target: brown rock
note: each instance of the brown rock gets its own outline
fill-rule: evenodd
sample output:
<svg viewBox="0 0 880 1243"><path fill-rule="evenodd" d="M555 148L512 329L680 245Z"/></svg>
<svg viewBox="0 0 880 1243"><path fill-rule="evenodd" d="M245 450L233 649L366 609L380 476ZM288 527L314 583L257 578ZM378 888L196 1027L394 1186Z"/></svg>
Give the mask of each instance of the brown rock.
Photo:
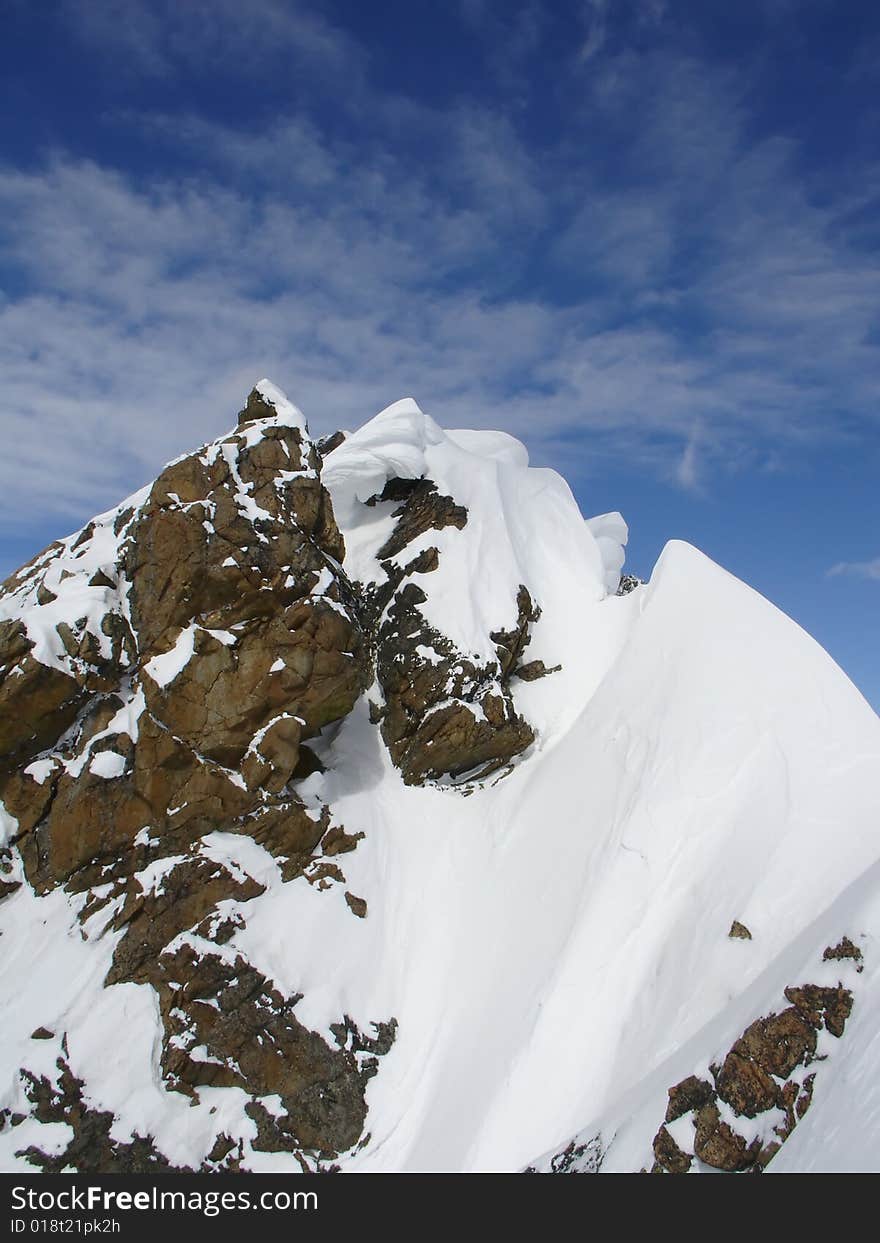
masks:
<svg viewBox="0 0 880 1243"><path fill-rule="evenodd" d="M341 826L334 826L326 833L321 842L321 848L324 855L333 856L355 850L359 841L364 838L364 833L348 834Z"/></svg>
<svg viewBox="0 0 880 1243"><path fill-rule="evenodd" d="M530 641L530 626L540 618L541 609L533 604L530 594L524 585L520 585L517 596L518 618L515 627L509 631L500 630L489 634L496 647L502 679L512 675L520 661L523 651Z"/></svg>
<svg viewBox="0 0 880 1243"><path fill-rule="evenodd" d="M511 675L523 681L532 682L562 669L561 665L547 667L542 660L536 660L517 666Z"/></svg>
<svg viewBox="0 0 880 1243"><path fill-rule="evenodd" d="M781 1013L757 1020L748 1027L732 1050L744 1059L752 1061L765 1072L783 1079L787 1078L797 1065L810 1060L816 1049L816 1036L814 1028L806 1021L798 1009L793 1006Z"/></svg>
<svg viewBox="0 0 880 1243"><path fill-rule="evenodd" d="M239 1086L257 1098L279 1094L285 1113L276 1122L277 1132L291 1136L297 1146L333 1154L349 1149L360 1138L366 1113L364 1087L376 1064L360 1068L352 1051L331 1048L320 1036L301 1025L292 1012L299 998L284 999L242 957L230 962L213 955L198 957L190 946L184 946L174 954L161 956L169 987L161 992L166 1038L163 1049L163 1065L169 1086L190 1093L202 1086ZM186 1049L206 1048L209 1061L192 1059Z"/></svg>
<svg viewBox="0 0 880 1243"><path fill-rule="evenodd" d="M752 940L752 936L750 931L745 925L734 919L727 937L734 939Z"/></svg>
<svg viewBox="0 0 880 1243"><path fill-rule="evenodd" d="M700 1160L716 1169L733 1172L746 1169L753 1165L760 1149L760 1141L753 1141L750 1145L726 1123L721 1120L717 1106L713 1102L702 1106L696 1117L695 1154Z"/></svg>
<svg viewBox="0 0 880 1243"><path fill-rule="evenodd" d="M715 1098L715 1093L710 1083L695 1076L690 1076L668 1090L669 1099L665 1119L666 1123L674 1121L691 1111L697 1110Z"/></svg>
<svg viewBox="0 0 880 1243"><path fill-rule="evenodd" d="M145 502L116 516L120 563L90 570L89 587L104 616L65 616L56 627L64 671L39 664L21 621L0 622L0 797L16 822L27 881L40 893L61 884L85 897L80 916L94 936L92 917L105 910L105 925L119 934L107 982L136 981L156 989L164 1028L163 1069L168 1085L193 1094L202 1084L234 1085L256 1096L280 1094L285 1110L280 1119L259 1115L258 1131L267 1146L335 1152L359 1140L365 1116L364 1085L384 1049L348 1032L346 1046L334 1049L292 1016L298 997L282 998L246 960L203 951L206 944L230 945L261 885L201 855L200 837L217 830L249 835L272 853L286 882L304 874L320 885L345 879L333 857L354 849L360 837L307 810L292 791L297 780L322 766L302 743L348 713L374 674L363 619L371 611L339 566L345 548L319 475L320 454L302 430L274 422L273 403L254 390L239 418L239 428L219 444L171 464L156 481ZM148 1137L120 1146L109 1138L110 1117L86 1108L78 1081L59 1062L59 1082L32 1081L34 1110L45 1121L68 1121L75 1138L58 1161L34 1148L28 1158L48 1169L148 1170L168 1167ZM405 499L396 534L404 543L420 530L464 522L461 508L418 481ZM55 558L68 559L51 581L83 575L69 546L58 544L9 581L3 591L52 604L43 578ZM185 631L192 636L192 654L166 686L151 677L151 660L172 651ZM209 1167L235 1168L239 1155L219 1136L209 1155ZM54 762L41 785L22 770L42 751ZM439 564L436 548L413 558L409 573L429 573ZM143 868L180 855L155 882L143 892ZM98 527L91 522L72 544L84 558ZM365 918L366 900L347 894L351 911ZM125 610L116 586L123 578L131 585ZM503 702L495 715L501 727L506 720ZM0 897L16 884L0 881Z"/></svg>
<svg viewBox="0 0 880 1243"><path fill-rule="evenodd" d="M456 504L452 497L440 495L434 483L429 479L412 480L390 479L381 494L372 500L385 501L403 500L403 505L393 513L398 520L394 531L376 555L381 560L394 557L416 538L431 529L440 530L450 525L462 530L467 521L467 509Z"/></svg>
<svg viewBox="0 0 880 1243"><path fill-rule="evenodd" d="M324 861L312 864L305 873L306 878L310 884L323 891L330 888L333 883L345 883L345 876L339 867L335 864Z"/></svg>
<svg viewBox="0 0 880 1243"><path fill-rule="evenodd" d="M346 436L343 431L338 430L332 434L319 440L317 444L318 451L323 459L345 442Z"/></svg>
<svg viewBox="0 0 880 1243"><path fill-rule="evenodd" d="M7 881L0 879L0 901L2 901L20 888L22 883L15 881Z"/></svg>
<svg viewBox="0 0 880 1243"><path fill-rule="evenodd" d="M264 887L249 877L238 879L220 864L196 855L176 865L165 874L156 890L145 894L136 879L128 882L124 904L112 922L115 929L125 928L125 934L117 944L106 984L128 981L138 983L160 983L163 977L157 963L162 950L180 933L201 923L204 933L216 941L215 930L205 918L222 900L246 902L264 892Z"/></svg>
<svg viewBox="0 0 880 1243"><path fill-rule="evenodd" d="M732 1050L726 1057L717 1079L717 1095L729 1104L737 1114L752 1118L758 1114L774 1107L777 1099L777 1087L772 1079L757 1063ZM739 1048L743 1042L737 1042L735 1049Z"/></svg>
<svg viewBox="0 0 880 1243"><path fill-rule="evenodd" d="M755 1165L761 1171L766 1167L782 1146L782 1140L772 1140L762 1147L755 1160Z"/></svg>
<svg viewBox="0 0 880 1243"><path fill-rule="evenodd" d="M407 784L415 784L427 777L437 777L446 774L453 776L472 771L476 777L485 776L530 745L534 736L529 726L511 711L509 719L497 725L485 719L478 719L469 705L459 702L430 714L404 747L397 749L397 761Z"/></svg>
<svg viewBox="0 0 880 1243"><path fill-rule="evenodd" d="M253 807L253 797L231 782L224 770L202 763L198 756L147 714L140 719L138 743L133 746L124 734L113 739L113 749L131 748L130 764L124 776L109 781L92 773L87 765L77 778L66 773L58 778L55 795L44 821L22 840L20 847L29 882L41 893L72 876L75 872L98 860L114 860L129 849L140 830L149 826L159 838L188 823L192 836L216 828Z"/></svg>
<svg viewBox="0 0 880 1243"><path fill-rule="evenodd" d="M344 894L347 905L353 914L362 919L366 918L367 912L367 903L365 899L356 896L347 891Z"/></svg>
<svg viewBox="0 0 880 1243"><path fill-rule="evenodd" d="M852 993L841 985L834 988L825 988L809 984L796 988L786 988L785 995L809 1024L815 1028L820 1027L824 1017L824 1024L827 1030L837 1037L842 1036L846 1022L851 1013L853 1001Z"/></svg>
<svg viewBox="0 0 880 1243"><path fill-rule="evenodd" d="M69 1127L72 1137L60 1153L53 1144L46 1153L35 1144L15 1154L47 1173L76 1170L82 1173L131 1174L171 1172L176 1170L154 1146L152 1137L135 1135L131 1142L126 1143L110 1138L115 1118L112 1112L94 1110L83 1098L84 1081L75 1078L63 1057L56 1062L60 1072L57 1084L53 1084L44 1076L38 1077L24 1069L20 1072L31 1107L32 1117L41 1124L62 1123Z"/></svg>
<svg viewBox="0 0 880 1243"><path fill-rule="evenodd" d="M89 586L94 587L102 587L110 589L115 589L117 585L115 581L111 578L102 570L97 570L89 580Z"/></svg>
<svg viewBox="0 0 880 1243"><path fill-rule="evenodd" d="M0 797L8 812L18 821L18 833L25 834L31 831L44 816L53 798L58 777L50 777L41 784L20 769L7 775L0 775Z"/></svg>
<svg viewBox="0 0 880 1243"><path fill-rule="evenodd" d="M40 663L29 652L10 658L10 652L20 651L22 633L12 630L5 650L0 646L0 773L9 772L28 763L42 750L55 742L73 722L86 699L86 691L70 675Z"/></svg>
<svg viewBox="0 0 880 1243"><path fill-rule="evenodd" d="M387 608L377 636L377 676L386 699L381 719L382 735L392 759L409 785L445 776L473 773L476 780L501 766L528 747L535 737L529 725L517 714L497 666L481 669L457 652L451 642L427 624L419 608L427 598L418 585L410 583L398 591Z"/></svg>
<svg viewBox="0 0 880 1243"><path fill-rule="evenodd" d="M245 834L266 848L277 860L284 882L301 875L326 831L329 821L329 812L325 809L319 820L313 820L301 803L292 798L273 805L265 805L256 813L229 827L230 831Z"/></svg>
<svg viewBox="0 0 880 1243"><path fill-rule="evenodd" d="M851 960L860 965L863 958L862 951L845 935L838 944L833 947L826 947L823 953L823 960ZM857 970L862 971L862 966L858 965Z"/></svg>
<svg viewBox="0 0 880 1243"><path fill-rule="evenodd" d="M815 1079L815 1073L805 1077L800 1094L795 1105L797 1120L802 1119L812 1103L813 1088Z"/></svg>
<svg viewBox="0 0 880 1243"><path fill-rule="evenodd" d="M663 1171L676 1174L687 1173L691 1166L692 1157L680 1149L673 1139L664 1125L660 1127L653 1141L653 1147L656 1163Z"/></svg>

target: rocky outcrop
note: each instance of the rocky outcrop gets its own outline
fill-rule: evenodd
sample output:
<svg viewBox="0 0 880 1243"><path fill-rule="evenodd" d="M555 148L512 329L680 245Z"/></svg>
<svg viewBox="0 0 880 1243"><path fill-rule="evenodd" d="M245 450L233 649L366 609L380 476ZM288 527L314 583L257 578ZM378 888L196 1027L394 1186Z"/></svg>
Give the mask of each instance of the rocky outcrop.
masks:
<svg viewBox="0 0 880 1243"><path fill-rule="evenodd" d="M159 992L166 1034L162 1052L163 1072L168 1085L189 1094L201 1087L239 1087L256 1099L279 1096L282 1110L272 1114L279 1140L286 1138L286 1148L305 1149L327 1159L356 1145L367 1114L363 1088L379 1066L375 1057L357 1056L353 1049L333 1046L299 1022L293 1011L301 996L284 998L262 974L249 965L242 956L199 951L195 945L183 944L179 949L166 951L156 965L162 976ZM383 1052L391 1047L394 1025L381 1026L387 1036Z"/></svg>
<svg viewBox="0 0 880 1243"><path fill-rule="evenodd" d="M152 1137L136 1135L129 1143L116 1140L110 1135L115 1119L113 1112L94 1109L83 1098L84 1083L73 1074L64 1058L57 1060L58 1075L54 1083L45 1075L38 1076L22 1071L32 1116L43 1125L63 1125L70 1129L71 1137L60 1151L45 1152L36 1145L29 1145L16 1153L46 1173L60 1173L75 1170L81 1173L140 1174L184 1172L171 1164L155 1146ZM12 1125L20 1125L26 1118L20 1114L12 1120Z"/></svg>
<svg viewBox="0 0 880 1243"><path fill-rule="evenodd" d="M851 990L840 983L834 986L801 985L783 990L789 1007L751 1022L718 1065L711 1065L707 1079L692 1075L669 1089L666 1116L653 1140L654 1173L687 1173L696 1162L724 1172L762 1171L810 1107L817 1073L825 1055L819 1050L819 1036L822 1031L841 1039L854 1002ZM855 952L836 953L837 947L825 951L824 960L852 957L858 963L862 953L845 937L840 945Z"/></svg>
<svg viewBox="0 0 880 1243"><path fill-rule="evenodd" d="M620 596L627 595L637 588L644 585L644 581L630 574L622 574L615 595Z"/></svg>
<svg viewBox="0 0 880 1243"><path fill-rule="evenodd" d="M21 882L13 875L12 866L12 854L8 849L0 850L0 903L21 888Z"/></svg>
<svg viewBox="0 0 880 1243"><path fill-rule="evenodd" d="M386 581L364 589L365 628L373 634L377 680L384 702L374 706L373 719L378 723L392 759L408 784L466 776L476 781L507 764L531 745L535 733L515 709L510 683L514 677L537 678L549 672L540 661L523 664L520 657L530 638L530 628L540 615L524 585L517 596L518 620L514 630L492 632L490 638L496 644L497 660L481 664L457 650L454 644L427 620L424 609L430 587L411 580L435 573L439 565L439 549L428 546L408 560L403 557L410 543L429 532L451 526L460 530L467 524L467 511L450 497L441 495L432 481L393 479L367 505L383 502L402 502L393 512L397 525L377 553Z"/></svg>
<svg viewBox="0 0 880 1243"><path fill-rule="evenodd" d="M364 1088L377 1056L334 1044L302 1025L293 1013L301 995L285 997L233 945L264 885L235 865L216 859L208 839L217 832L250 837L275 858L282 883L304 877L320 889L344 885L345 875L335 858L355 849L361 835L333 824L329 809L306 806L296 794L297 781L317 768L306 742L348 714L372 677L372 656L351 585L341 567L345 549L320 475L321 458L299 415L270 385L252 391L232 433L167 467L153 485L69 539L53 545L5 584L0 597L0 792L28 884L41 894L63 885L76 896L83 929L116 936L107 984L144 983L156 990L163 1029L162 1072L166 1088L191 1094L208 1085L236 1086L258 1101L277 1094L284 1106L260 1119L262 1142L325 1158L357 1143L365 1117ZM54 1087L28 1080L35 1109L68 1121L76 1133L66 1163L86 1170L161 1168L148 1139L121 1147L110 1142L104 1116L85 1109L66 1065ZM385 1022L381 1052L390 1047L394 1028ZM364 919L367 903L355 898L351 913Z"/></svg>
<svg viewBox="0 0 880 1243"><path fill-rule="evenodd" d="M378 551L377 557L380 561L392 558L401 552L419 536L431 530L441 530L449 526L462 530L467 523L467 510L456 503L452 497L440 495L434 482L425 478L416 480L393 478L387 482L381 494L367 501L367 505L390 501L403 503L395 513L397 522L393 532Z"/></svg>
<svg viewBox="0 0 880 1243"><path fill-rule="evenodd" d="M484 777L526 749L535 738L530 726L515 710L507 679L500 676L496 664L479 665L459 652L450 641L426 621L420 607L428 597L415 583L407 583L394 597L378 627L376 676L386 702L376 715L391 756L408 784L468 774L474 779Z"/></svg>
<svg viewBox="0 0 880 1243"><path fill-rule="evenodd" d="M34 645L22 624L8 619L0 624L0 778L27 762L43 748L53 742L75 719L87 696L86 688L73 677L57 669L44 665L30 654Z"/></svg>
<svg viewBox="0 0 880 1243"><path fill-rule="evenodd" d="M117 860L146 829L157 853L271 806L297 772L301 743L348 712L368 681L369 663L340 562L344 547L318 474L319 458L303 427L279 419L271 399L254 389L233 434L167 467L146 495L90 524L77 538L51 548L6 585L4 603L19 619L3 621L0 677L5 771L0 796L18 823L28 879L42 892L92 863Z"/></svg>
<svg viewBox="0 0 880 1243"><path fill-rule="evenodd" d="M596 1136L580 1143L572 1141L564 1148L552 1155L549 1160L547 1172L555 1174L590 1173L598 1173L601 1168L604 1152L600 1138ZM536 1166L527 1166L522 1173L534 1174L539 1172Z"/></svg>
<svg viewBox="0 0 880 1243"><path fill-rule="evenodd" d="M709 1170L727 1173L762 1173L810 1108L815 1090L823 1091L824 1064L835 1055L853 1008L858 976L862 969L862 951L846 936L837 945L826 948L817 967L827 982L786 987L779 994L786 1004L750 1023L720 1059L708 1063L700 1073L689 1075L668 1088L665 1115L653 1136L651 1172L677 1174ZM527 1168L525 1172L596 1173L605 1168L616 1141L615 1128L632 1120L607 1116L595 1132L590 1128ZM828 963L840 964L842 979L831 984ZM630 1142L627 1124L620 1128Z"/></svg>

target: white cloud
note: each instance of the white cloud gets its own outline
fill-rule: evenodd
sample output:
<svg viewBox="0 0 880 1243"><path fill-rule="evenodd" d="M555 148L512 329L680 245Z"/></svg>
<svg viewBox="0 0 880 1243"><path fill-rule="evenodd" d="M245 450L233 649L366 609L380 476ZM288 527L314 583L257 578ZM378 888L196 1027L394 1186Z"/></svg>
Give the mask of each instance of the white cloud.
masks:
<svg viewBox="0 0 880 1243"><path fill-rule="evenodd" d="M702 477L701 470L702 466L699 454L699 432L696 428L685 445L680 459L675 468L675 480L683 490L698 494L702 492Z"/></svg>
<svg viewBox="0 0 880 1243"><path fill-rule="evenodd" d="M693 491L728 463L781 457L835 437L842 414L853 435L876 419L880 352L871 333L880 291L880 274L850 226L864 199L844 188L817 203L800 175L789 143L746 141L748 116L735 81L672 54L626 52L597 59L583 108L545 149L526 144L509 114L472 103L445 112L369 87L370 116L384 118L379 130L331 138L318 113L278 116L261 127L224 127L194 115L116 115L134 139L188 159L189 177L132 176L62 155L28 173L0 168L3 264L15 277L0 308L0 412L7 451L0 462L0 520L8 526L37 507L72 525L154 475L164 460L225 429L255 378L268 373L304 407L319 432L356 424L404 393L412 393L445 425L500 425L525 439L536 458L570 474L594 472L623 459ZM191 29L174 36L176 17L158 33L125 27L172 70ZM343 55L358 67L363 53L331 31L317 19L309 57ZM273 39L289 7L259 2ZM392 119L409 157L385 138ZM110 6L103 7L101 37L110 38ZM133 5L147 27L152 7ZM611 147L593 149L597 127Z"/></svg>
<svg viewBox="0 0 880 1243"><path fill-rule="evenodd" d="M578 58L581 63L587 63L599 55L605 45L607 34L607 14L608 4L607 0L585 0L583 15L584 24L586 28L586 36L581 45L578 52Z"/></svg>
<svg viewBox="0 0 880 1243"><path fill-rule="evenodd" d="M313 7L281 0L115 0L63 0L62 8L73 36L85 46L115 56L114 70L140 76L163 78L190 70L200 74L221 72L244 78L286 65L288 73L305 67L328 74L345 73L350 80L363 71L366 60L362 46Z"/></svg>
<svg viewBox="0 0 880 1243"><path fill-rule="evenodd" d="M880 557L871 560L859 562L840 562L829 569L827 573L830 578L843 575L857 577L872 580L880 581Z"/></svg>

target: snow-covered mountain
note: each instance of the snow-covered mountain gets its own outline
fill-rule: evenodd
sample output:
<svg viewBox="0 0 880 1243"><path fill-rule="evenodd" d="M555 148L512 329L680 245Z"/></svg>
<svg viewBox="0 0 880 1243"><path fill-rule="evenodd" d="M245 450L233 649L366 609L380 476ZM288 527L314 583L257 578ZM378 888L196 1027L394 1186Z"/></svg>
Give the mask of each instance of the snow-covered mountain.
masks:
<svg viewBox="0 0 880 1243"><path fill-rule="evenodd" d="M584 520L563 479L530 466L523 446L504 433L445 431L406 399L351 433L313 443L301 413L267 380L252 391L235 430L166 468L155 483L33 559L0 592L0 966L4 1015L0 1078L0 1169L111 1170L746 1170L876 1169L880 1163L880 720L817 643L765 600L685 543L667 544L647 585L620 579L627 527L618 513Z"/></svg>

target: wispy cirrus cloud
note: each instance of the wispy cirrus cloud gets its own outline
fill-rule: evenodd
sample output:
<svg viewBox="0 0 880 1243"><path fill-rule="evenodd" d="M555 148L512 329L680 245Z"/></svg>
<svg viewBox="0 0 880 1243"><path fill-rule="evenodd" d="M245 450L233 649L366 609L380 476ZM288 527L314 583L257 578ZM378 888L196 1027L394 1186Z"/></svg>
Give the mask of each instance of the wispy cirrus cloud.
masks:
<svg viewBox="0 0 880 1243"><path fill-rule="evenodd" d="M244 79L256 72L269 75L282 66L288 74L303 67L327 74L345 72L351 85L351 74L362 74L366 59L365 47L313 6L279 0L187 0L184 4L176 0L61 0L60 9L68 30L82 46L124 58L116 64L117 72L163 79L194 70L201 75L221 73Z"/></svg>
<svg viewBox="0 0 880 1243"><path fill-rule="evenodd" d="M840 562L831 567L827 572L828 577L849 576L870 580L880 581L880 557L871 560L858 562Z"/></svg>
<svg viewBox="0 0 880 1243"><path fill-rule="evenodd" d="M80 39L105 48L136 39L128 72L175 75L203 36L221 66L238 45L294 49L316 75L344 63L366 123L333 126L324 107L293 109L233 125L196 110L117 109L107 123L139 146L136 171L57 150L34 169L0 168L1 260L10 278L0 308L1 416L16 452L0 462L3 522L34 502L77 521L153 475L165 459L220 431L258 375L271 374L305 408L319 432L356 424L406 392L447 425L500 425L525 439L537 459L585 475L617 460L640 465L684 490L699 491L715 471L739 469L876 427L880 349L876 328L880 270L859 226L871 177L815 194L790 139L753 137L748 103L738 79L669 48L598 47L586 66L573 49L563 69L579 101L551 142L535 143L498 100L465 96L444 107L415 100L370 77L366 50L315 11L264 0L253 4L143 5L131 0L129 24L113 21L113 5L71 7ZM508 71L537 49L546 17L534 12L507 60ZM495 23L497 8L469 3L472 22ZM643 9L659 24L662 4Z"/></svg>

